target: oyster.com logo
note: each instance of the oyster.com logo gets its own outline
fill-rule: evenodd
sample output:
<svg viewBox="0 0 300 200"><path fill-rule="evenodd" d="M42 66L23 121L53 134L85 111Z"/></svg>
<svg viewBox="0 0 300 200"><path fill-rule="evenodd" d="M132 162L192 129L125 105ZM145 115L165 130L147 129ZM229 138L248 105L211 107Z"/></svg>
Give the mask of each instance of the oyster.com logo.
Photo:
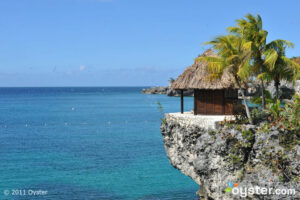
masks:
<svg viewBox="0 0 300 200"><path fill-rule="evenodd" d="M225 191L225 192L230 193L231 192L233 188L238 186L238 183L229 182L228 186L229 185L230 186L226 188Z"/></svg>

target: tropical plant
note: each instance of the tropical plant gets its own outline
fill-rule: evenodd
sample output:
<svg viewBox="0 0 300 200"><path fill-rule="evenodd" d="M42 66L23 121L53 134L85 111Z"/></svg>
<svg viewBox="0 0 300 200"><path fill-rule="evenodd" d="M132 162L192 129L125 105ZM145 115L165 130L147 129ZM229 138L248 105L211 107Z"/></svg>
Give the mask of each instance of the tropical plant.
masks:
<svg viewBox="0 0 300 200"><path fill-rule="evenodd" d="M300 64L300 57L292 57L291 60L298 64L299 66ZM299 72L296 78L298 79L296 80L300 80L300 72Z"/></svg>
<svg viewBox="0 0 300 200"><path fill-rule="evenodd" d="M300 94L297 94L293 96L294 102L293 104L287 103L284 109L283 110L280 114L282 120L281 120L286 129L295 131L299 136L300 138Z"/></svg>
<svg viewBox="0 0 300 200"><path fill-rule="evenodd" d="M212 48L218 53L219 57L200 57L196 58L196 61L204 60L208 62L208 70L210 73L210 78L220 78L223 74L225 70L227 70L232 73L237 84L240 90L245 103L246 113L250 123L253 124L246 98L244 92L242 88L241 81L245 80L249 76L250 68L250 64L249 62L251 54L250 48L252 43L244 40L240 37L236 35L227 35L223 36L217 37L213 40L204 44L212 45Z"/></svg>
<svg viewBox="0 0 300 200"><path fill-rule="evenodd" d="M268 118L269 114L266 110L261 109L257 108L255 108L251 110L251 115L254 123L256 124L266 120Z"/></svg>
<svg viewBox="0 0 300 200"><path fill-rule="evenodd" d="M267 112L275 119L273 120L277 120L279 118L281 107L280 100L278 100L274 103L271 103L267 105Z"/></svg>
<svg viewBox="0 0 300 200"><path fill-rule="evenodd" d="M267 45L267 49L264 53L265 59L264 64L269 67L267 67L264 72L259 75L259 77L268 81L274 81L274 85L276 89L276 99L279 99L279 88L281 80L285 80L289 82L293 82L297 80L299 72L300 72L300 65L285 56L285 51L287 47L294 47L293 43L286 41L281 41L277 40L272 42Z"/></svg>
<svg viewBox="0 0 300 200"><path fill-rule="evenodd" d="M267 44L266 42L268 33L263 27L262 18L258 15L254 16L250 14L247 14L244 19L237 20L237 26L228 28L229 32L239 35L244 39L252 42L251 50L252 54L251 58L253 58L251 62L253 66L252 70L257 74L261 82L262 103L262 107L265 108L266 103L264 89L264 80L271 81L269 80L274 80L275 84L277 88L276 96L278 100L278 88L280 84L280 80L284 79L291 82L294 78L295 67L296 67L295 63L285 57L285 47L293 47L292 43L286 40L275 40Z"/></svg>
<svg viewBox="0 0 300 200"><path fill-rule="evenodd" d="M257 73L262 73L264 70L264 66L263 64L264 62L262 54L263 54L266 44L266 40L268 33L267 31L263 30L262 24L262 20L260 16L261 15L254 16L250 14L248 14L244 17L247 19L241 19L237 20L237 26L235 27L228 27L227 29L230 33L234 33L239 35L244 39L252 42L251 50L253 63L253 68L252 70ZM264 82L262 78L260 79L261 83L262 103L261 103L263 108L265 108Z"/></svg>
<svg viewBox="0 0 300 200"><path fill-rule="evenodd" d="M296 126L297 126L299 130L300 128L300 94L296 94L294 97L294 104L293 115L290 116L290 121L292 121L295 125Z"/></svg>
<svg viewBox="0 0 300 200"><path fill-rule="evenodd" d="M162 123L162 124L166 124L166 118L164 117L164 113L162 103L161 105L160 101L158 101L157 104L160 115L160 119Z"/></svg>
<svg viewBox="0 0 300 200"><path fill-rule="evenodd" d="M277 102L276 101L276 98L273 98L271 94L268 90L265 90L264 92L265 96L265 100L266 104L273 103ZM262 105L262 97L260 95L256 95L254 96L249 100L253 103L258 105Z"/></svg>

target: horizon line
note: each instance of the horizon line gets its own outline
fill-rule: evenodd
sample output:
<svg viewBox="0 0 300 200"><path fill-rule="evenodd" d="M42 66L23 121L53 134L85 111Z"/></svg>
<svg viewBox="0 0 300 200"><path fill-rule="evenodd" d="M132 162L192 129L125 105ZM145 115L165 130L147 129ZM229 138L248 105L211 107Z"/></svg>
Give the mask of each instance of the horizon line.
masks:
<svg viewBox="0 0 300 200"><path fill-rule="evenodd" d="M0 88L57 88L72 87L79 87L77 88L82 87L80 88L89 87L165 87L163 86L148 86L142 85L140 86L0 86Z"/></svg>

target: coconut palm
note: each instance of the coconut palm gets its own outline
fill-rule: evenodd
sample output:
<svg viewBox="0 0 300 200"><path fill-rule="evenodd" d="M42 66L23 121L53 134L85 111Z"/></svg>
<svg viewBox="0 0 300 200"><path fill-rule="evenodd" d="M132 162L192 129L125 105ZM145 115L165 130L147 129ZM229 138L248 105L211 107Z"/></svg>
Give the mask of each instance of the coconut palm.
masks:
<svg viewBox="0 0 300 200"><path fill-rule="evenodd" d="M264 68L263 64L264 62L262 54L263 54L266 44L266 40L268 33L267 31L263 30L262 25L262 20L259 14L255 18L252 14L248 14L244 17L247 19L241 19L237 20L237 26L235 27L231 27L227 28L228 31L239 35L244 39L252 42L252 46L251 51L252 49L253 68L252 70L257 73L261 73L265 70L262 68ZM264 83L262 78L261 81L261 85L262 103L262 107L265 108L265 104Z"/></svg>
<svg viewBox="0 0 300 200"><path fill-rule="evenodd" d="M251 124L253 123L252 120L246 98L243 91L241 81L245 80L249 75L250 69L250 65L249 61L251 56L251 50L250 52L251 43L244 40L240 37L236 35L227 35L218 37L211 41L204 44L212 45L212 48L218 53L219 57L202 57L196 58L196 61L204 60L208 62L208 71L211 73L210 78L220 78L223 74L225 70L229 70L233 75L238 86L241 92L243 98L247 116Z"/></svg>
<svg viewBox="0 0 300 200"><path fill-rule="evenodd" d="M285 56L285 52L287 47L294 47L293 43L285 41L285 42L280 41L276 40L268 44L266 47L267 50L264 53L265 60L263 65L267 66L266 71L260 74L259 77L268 81L274 81L274 85L276 89L276 98L278 101L279 97L279 89L280 83L283 79L289 82L294 82L298 78L300 70L300 65Z"/></svg>
<svg viewBox="0 0 300 200"><path fill-rule="evenodd" d="M237 27L229 27L227 31L240 35L244 39L253 43L251 48L252 54L252 63L253 67L252 69L257 75L262 74L265 72L270 71L269 67L273 68L277 58L275 52L273 51L279 49L283 46L287 46L291 47L292 43L286 40L276 40L271 42L267 44L266 42L268 33L267 31L263 29L263 25L261 16L259 15L254 16L250 14L247 14L244 19L237 20ZM264 109L265 107L264 80L263 76L258 76L261 82L262 106ZM269 50L273 48L274 50Z"/></svg>

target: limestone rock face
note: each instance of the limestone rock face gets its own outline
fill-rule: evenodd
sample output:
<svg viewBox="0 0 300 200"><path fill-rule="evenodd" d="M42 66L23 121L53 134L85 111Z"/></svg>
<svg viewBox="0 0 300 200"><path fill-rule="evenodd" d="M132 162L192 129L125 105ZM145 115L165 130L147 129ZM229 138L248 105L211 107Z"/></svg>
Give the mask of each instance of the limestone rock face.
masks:
<svg viewBox="0 0 300 200"><path fill-rule="evenodd" d="M248 83L248 87L246 91L245 89L245 95L248 96L252 96L259 95L260 93L260 85L258 84Z"/></svg>
<svg viewBox="0 0 300 200"><path fill-rule="evenodd" d="M300 80L297 80L295 86L295 92L299 93L300 95Z"/></svg>
<svg viewBox="0 0 300 200"><path fill-rule="evenodd" d="M297 81L296 81L295 85L292 83L284 81L282 81L280 85L279 90L280 99L291 99L295 92L300 93L300 80L299 80ZM266 88L271 94L271 95L275 96L276 92L276 89L274 85L274 82L271 82Z"/></svg>
<svg viewBox="0 0 300 200"><path fill-rule="evenodd" d="M147 94L166 94L169 88L168 86L162 86L158 87L152 87L148 89L144 89L143 88L142 93Z"/></svg>
<svg viewBox="0 0 300 200"><path fill-rule="evenodd" d="M178 90L169 89L166 94L169 96L180 96L180 91ZM184 96L193 96L194 95L194 91L192 90L185 90L184 92Z"/></svg>
<svg viewBox="0 0 300 200"><path fill-rule="evenodd" d="M263 123L259 125L227 126L223 126L215 130L209 130L182 120L178 121L173 117L166 115L166 120L162 123L161 128L165 149L171 165L179 170L184 174L192 178L201 187L197 193L203 199L225 200L234 199L242 199L242 194L234 194L225 190L230 182L239 184L234 190L254 187L280 189L292 189L296 193L293 195L283 195L269 194L263 195L249 193L245 199L300 199L300 179L300 159L300 147L299 143L289 148L286 147L281 144L281 134L285 134L285 130L281 130L273 126L271 129L265 129Z"/></svg>

